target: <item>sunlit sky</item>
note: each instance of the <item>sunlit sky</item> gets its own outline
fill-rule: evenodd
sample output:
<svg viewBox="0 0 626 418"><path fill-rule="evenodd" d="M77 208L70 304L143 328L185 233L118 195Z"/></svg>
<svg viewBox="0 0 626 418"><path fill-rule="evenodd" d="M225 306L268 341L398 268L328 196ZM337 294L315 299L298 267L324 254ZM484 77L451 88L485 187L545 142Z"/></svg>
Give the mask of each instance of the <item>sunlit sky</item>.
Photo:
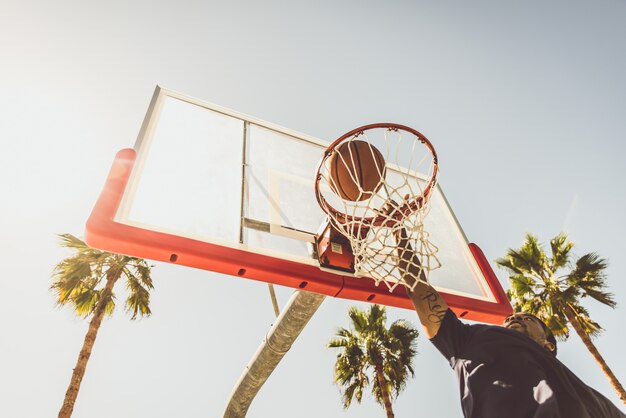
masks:
<svg viewBox="0 0 626 418"><path fill-rule="evenodd" d="M385 120L413 126L431 138L440 156L442 186L470 241L478 243L491 261L520 244L526 231L536 233L544 242L564 229L577 244L577 256L593 250L610 260L609 285L619 304L616 310L588 302L592 317L607 329L595 342L619 379L626 379L621 325L626 298L624 244L624 133L626 129L626 4L622 1L434 2L408 1L229 2L1 1L0 6L0 197L0 259L5 269L0 278L0 394L0 417L45 417L57 415L88 325L66 308L57 308L49 288L54 264L69 254L60 248L55 234L69 232L83 237L85 222L97 198L116 152L134 143L156 84L327 140L362 124ZM75 407L74 417L221 417L234 385L275 319L266 284L155 262L151 318L131 322L120 308L101 328ZM328 298L252 403L248 417L382 417L385 411L368 398L344 412L331 376L335 354L324 347L338 326L346 325L347 301ZM423 336L419 337L415 377L394 404L397 417L462 417L454 372ZM608 382L576 336L559 345L559 358L587 383L620 405ZM389 319L405 318L418 325L415 312L389 308ZM293 290L277 288L280 305L286 303ZM506 287L506 273L496 272ZM117 303L122 307L122 286Z"/></svg>

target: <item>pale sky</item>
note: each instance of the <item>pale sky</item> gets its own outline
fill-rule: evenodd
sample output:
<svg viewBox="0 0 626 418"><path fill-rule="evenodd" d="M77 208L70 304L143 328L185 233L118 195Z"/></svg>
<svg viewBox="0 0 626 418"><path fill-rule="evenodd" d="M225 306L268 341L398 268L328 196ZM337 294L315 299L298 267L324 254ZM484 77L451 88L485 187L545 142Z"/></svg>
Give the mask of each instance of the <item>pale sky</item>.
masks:
<svg viewBox="0 0 626 418"><path fill-rule="evenodd" d="M478 243L491 261L520 244L527 230L546 241L565 228L577 245L577 256L593 250L610 260L609 285L619 304L615 311L591 301L585 305L606 331L594 342L622 383L626 380L621 324L626 300L624 195L626 111L626 4L623 0L528 2L320 1L316 2L110 1L0 1L0 197L0 259L5 269L0 277L0 417L49 417L57 414L88 325L67 309L56 308L49 287L53 265L68 254L58 247L55 234L69 232L83 237L86 220L98 196L116 152L133 145L156 84L330 141L355 126L385 120L409 125L426 134L438 150L441 167L441 184L470 241ZM275 318L265 284L156 262L151 318L131 323L121 309L103 323L76 404L74 417L221 417L229 395ZM383 417L385 411L370 399L342 411L338 388L331 382L335 353L324 348L338 326L346 325L347 300L327 299L251 405L247 417ZM394 404L397 417L462 417L457 384L448 364L421 335L415 362L416 376ZM559 345L559 358L585 382L620 404L603 374L576 336ZM389 308L390 319L405 318L418 325L415 312ZM285 304L293 290L278 288L279 303ZM496 272L506 287L506 273Z"/></svg>

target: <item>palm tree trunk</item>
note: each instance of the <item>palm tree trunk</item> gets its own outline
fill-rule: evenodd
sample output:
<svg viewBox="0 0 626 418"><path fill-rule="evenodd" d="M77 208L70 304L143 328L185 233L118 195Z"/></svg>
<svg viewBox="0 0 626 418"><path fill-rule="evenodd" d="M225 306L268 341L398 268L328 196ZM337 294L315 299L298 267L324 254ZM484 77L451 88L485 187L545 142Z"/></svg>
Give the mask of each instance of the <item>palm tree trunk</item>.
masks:
<svg viewBox="0 0 626 418"><path fill-rule="evenodd" d="M384 406L387 414L387 418L394 418L394 415L391 402L390 395L387 389L387 383L384 378L381 364L375 364L375 371L382 397L384 402Z"/></svg>
<svg viewBox="0 0 626 418"><path fill-rule="evenodd" d="M71 417L75 403L91 352L108 303L111 299L112 291L115 282L121 277L122 270L109 270L107 273L107 281L92 317L75 367L73 371L70 383L67 390L63 404L58 415L59 418L67 418Z"/></svg>
<svg viewBox="0 0 626 418"><path fill-rule="evenodd" d="M566 306L564 313L574 329L596 361L600 366L605 375L607 376L613 388L625 405L626 403L626 393L623 387L603 358L591 340L591 339L584 331L578 320L574 311L570 306Z"/></svg>

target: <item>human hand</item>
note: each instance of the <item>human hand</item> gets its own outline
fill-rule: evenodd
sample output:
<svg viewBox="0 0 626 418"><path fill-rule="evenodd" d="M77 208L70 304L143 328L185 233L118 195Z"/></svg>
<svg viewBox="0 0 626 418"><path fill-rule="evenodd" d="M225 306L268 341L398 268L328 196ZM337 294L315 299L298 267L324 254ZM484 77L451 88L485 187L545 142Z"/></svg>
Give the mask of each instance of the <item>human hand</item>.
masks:
<svg viewBox="0 0 626 418"><path fill-rule="evenodd" d="M408 193L400 204L392 199L388 199L382 207L378 210L378 214L386 217L383 226L393 229L392 230L397 239L406 238L407 236L406 230L402 224L405 216L405 211L407 207L407 202L409 198Z"/></svg>

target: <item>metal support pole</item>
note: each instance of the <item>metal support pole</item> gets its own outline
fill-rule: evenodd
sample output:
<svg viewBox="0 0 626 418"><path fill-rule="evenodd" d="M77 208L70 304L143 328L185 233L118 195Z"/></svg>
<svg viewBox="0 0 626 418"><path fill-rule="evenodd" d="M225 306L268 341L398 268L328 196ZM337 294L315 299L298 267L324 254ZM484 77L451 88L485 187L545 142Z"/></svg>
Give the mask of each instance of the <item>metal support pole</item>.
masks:
<svg viewBox="0 0 626 418"><path fill-rule="evenodd" d="M283 309L281 314L269 331L266 337L253 357L235 386L224 414L223 418L244 418L253 399L283 357L289 350L296 339L324 300L326 296L302 291L296 291Z"/></svg>

